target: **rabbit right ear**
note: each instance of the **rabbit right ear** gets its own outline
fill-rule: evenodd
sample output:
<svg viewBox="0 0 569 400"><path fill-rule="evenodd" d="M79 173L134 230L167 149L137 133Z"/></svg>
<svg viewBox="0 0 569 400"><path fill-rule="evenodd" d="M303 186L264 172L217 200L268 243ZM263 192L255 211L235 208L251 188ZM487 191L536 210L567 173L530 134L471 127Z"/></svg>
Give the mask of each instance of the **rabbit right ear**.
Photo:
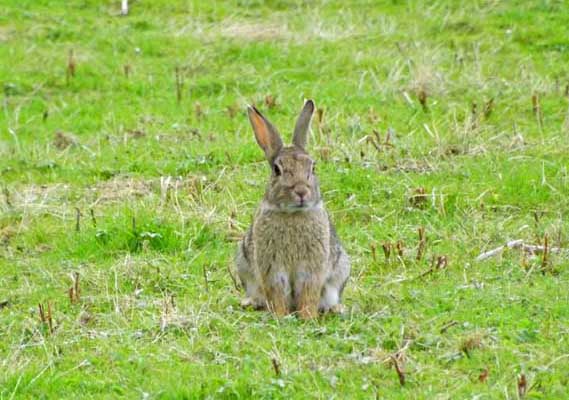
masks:
<svg viewBox="0 0 569 400"><path fill-rule="evenodd" d="M293 136L293 144L302 149L306 147L309 128L312 117L315 110L315 106L313 100L307 100L305 103L296 123Z"/></svg>
<svg viewBox="0 0 569 400"><path fill-rule="evenodd" d="M254 131L255 137L259 145L263 150L267 159L271 165L280 150L283 146L282 140L277 130L254 106L248 106L248 116Z"/></svg>

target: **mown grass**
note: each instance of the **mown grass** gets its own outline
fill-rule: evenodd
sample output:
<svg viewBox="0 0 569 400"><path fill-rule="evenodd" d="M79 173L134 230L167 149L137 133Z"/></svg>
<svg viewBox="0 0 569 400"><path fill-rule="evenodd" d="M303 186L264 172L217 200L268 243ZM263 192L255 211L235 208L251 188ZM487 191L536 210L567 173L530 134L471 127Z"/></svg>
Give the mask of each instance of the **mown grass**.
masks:
<svg viewBox="0 0 569 400"><path fill-rule="evenodd" d="M569 18L561 1L464 2L336 1L134 1L128 16L119 16L119 1L6 1L0 19L0 82L3 88L0 122L0 360L0 398L7 398L473 398L565 398L569 381L569 310L567 253L551 254L544 271L541 254L532 258L515 249L478 263L477 255L513 239L567 248L569 196L569 46ZM353 260L353 275L345 293L346 314L307 322L239 309L240 294L229 272L237 238L244 233L263 191L267 170L244 115L245 105L254 102L288 136L304 98L313 98L324 113L313 125L311 143L327 204L340 235ZM39 303L52 308L53 332L39 319ZM427 241L424 258L416 261L419 227L426 229ZM402 242L402 255L385 258L381 245ZM72 303L67 293L77 272L80 278L80 299ZM436 257L447 257L448 266L426 274ZM176 92L176 67L183 80L180 102ZM396 357L406 382L401 385L392 361ZM376 136L391 143L377 148L367 138ZM424 201L411 199L421 187L427 192ZM68 72L69 52L73 51L74 77ZM420 105L421 92L426 94L426 108Z"/></svg>

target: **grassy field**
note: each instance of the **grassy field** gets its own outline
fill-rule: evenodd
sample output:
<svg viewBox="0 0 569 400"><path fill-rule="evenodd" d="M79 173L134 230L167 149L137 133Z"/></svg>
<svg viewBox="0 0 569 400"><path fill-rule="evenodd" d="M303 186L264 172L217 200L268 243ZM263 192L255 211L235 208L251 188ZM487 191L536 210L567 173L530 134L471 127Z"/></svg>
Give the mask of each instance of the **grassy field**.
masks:
<svg viewBox="0 0 569 400"><path fill-rule="evenodd" d="M3 0L0 15L0 285L0 398L234 398L567 399L569 380L569 264L567 251L529 254L518 247L478 262L477 255L519 238L529 245L569 248L569 15L563 1L405 1L341 0L131 1L129 15L120 16L120 1ZM345 293L346 313L304 322L293 316L278 320L268 314L239 308L242 295L230 275L236 243L250 222L269 173L246 117L245 107L252 102L276 124L288 141L304 98L313 98L321 111L313 123L310 143L328 208L353 262L353 273Z"/></svg>

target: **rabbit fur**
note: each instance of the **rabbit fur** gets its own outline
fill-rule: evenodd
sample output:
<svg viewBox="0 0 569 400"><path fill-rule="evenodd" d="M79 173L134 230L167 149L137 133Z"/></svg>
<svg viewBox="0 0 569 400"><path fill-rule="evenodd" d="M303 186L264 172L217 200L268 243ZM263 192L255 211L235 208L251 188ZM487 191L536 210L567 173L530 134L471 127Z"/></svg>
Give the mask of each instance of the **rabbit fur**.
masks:
<svg viewBox="0 0 569 400"><path fill-rule="evenodd" d="M241 302L245 306L252 306L258 309L268 309L280 317L296 311L301 318L308 319L317 316L318 312L341 311L340 302L343 290L350 273L350 261L339 240L321 198L318 180L314 173L314 161L305 150L310 122L315 109L314 102L308 99L305 103L295 126L292 146L284 146L279 131L254 107L248 107L248 114L257 142L264 152L270 167L271 173L264 197L244 238L239 243L235 261L239 277L246 291L246 298Z"/></svg>

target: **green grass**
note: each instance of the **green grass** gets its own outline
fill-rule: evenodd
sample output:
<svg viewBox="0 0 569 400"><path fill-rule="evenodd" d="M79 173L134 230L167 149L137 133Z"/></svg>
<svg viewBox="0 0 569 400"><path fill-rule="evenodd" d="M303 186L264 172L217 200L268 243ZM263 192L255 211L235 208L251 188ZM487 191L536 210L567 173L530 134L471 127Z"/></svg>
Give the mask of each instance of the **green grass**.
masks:
<svg viewBox="0 0 569 400"><path fill-rule="evenodd" d="M568 248L569 219L569 16L562 1L461 2L455 1L310 1L277 0L207 1L132 1L129 16L119 16L119 1L7 1L0 16L0 84L3 88L0 123L0 398L398 398L403 399L522 398L518 383L522 373L527 381L527 398L566 399L569 382L569 254L551 254L544 272L541 255L527 257L517 249L478 263L477 255L514 239L541 245L546 234L551 246ZM229 275L237 238L246 230L269 174L246 118L245 105L254 102L288 137L304 99L312 97L324 112L323 122L314 121L311 142L327 206L353 262L353 273L345 293L346 314L307 322L239 308L240 294ZM376 130L383 140L391 130L391 145L377 149L365 138ZM54 331L40 321L39 304L51 304ZM402 242L402 257L385 258L381 245ZM82 298L72 305L67 294L78 271ZM424 259L416 260L419 227L425 227L427 241ZM438 256L448 257L447 268L424 274ZM390 357L398 357L407 382L401 386ZM427 200L414 206L409 199L419 187L426 190ZM70 50L76 63L75 76L65 77ZM183 78L181 102L176 97L176 67ZM58 142L58 131L74 143L68 147ZM427 94L427 111L417 100L421 91ZM267 95L276 99L275 107L265 104ZM533 111L532 96L536 96L540 110Z"/></svg>

